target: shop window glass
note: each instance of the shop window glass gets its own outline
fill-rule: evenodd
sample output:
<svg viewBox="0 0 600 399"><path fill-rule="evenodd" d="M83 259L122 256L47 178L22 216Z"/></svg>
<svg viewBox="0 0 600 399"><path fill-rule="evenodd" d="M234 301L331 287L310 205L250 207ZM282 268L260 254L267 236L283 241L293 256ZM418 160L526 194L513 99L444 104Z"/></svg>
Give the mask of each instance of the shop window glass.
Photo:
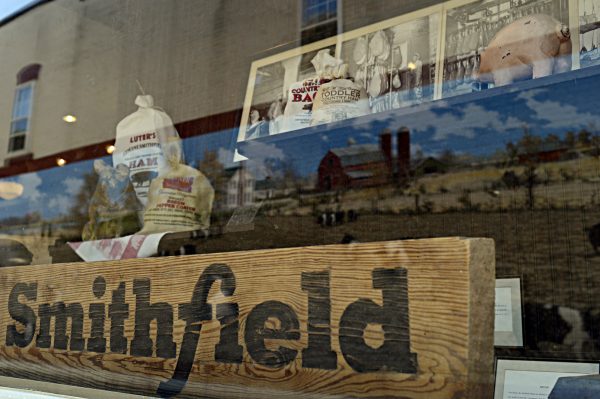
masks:
<svg viewBox="0 0 600 399"><path fill-rule="evenodd" d="M0 119L5 122L0 173L0 289L7 293L0 301L0 333L0 373L161 397L183 395L262 397L266 385L271 396L304 396L296 373L327 378L308 387L315 396L423 397L440 388L453 391L443 397L462 397L469 380L500 397L548 397L557 377L600 372L600 306L596 301L600 279L600 137L600 0L398 0L206 1L199 8L196 0L92 1L34 1L29 9L0 23L0 83ZM478 260L478 251L447 251L449 237L490 237L494 243L495 276L483 272L468 280L459 268L461 257ZM468 292L484 281L488 322L470 316L471 307L482 306L477 296L462 304ZM271 269L253 258L258 252L285 257ZM413 253L421 240L442 242L427 253ZM397 259L425 264L418 273ZM399 314L398 322L407 328L384 325ZM476 373L462 382L462 368ZM389 338L404 345L398 353ZM424 309L432 304L435 310L430 318ZM465 326L456 319L478 321ZM471 346L455 347L470 338Z"/></svg>

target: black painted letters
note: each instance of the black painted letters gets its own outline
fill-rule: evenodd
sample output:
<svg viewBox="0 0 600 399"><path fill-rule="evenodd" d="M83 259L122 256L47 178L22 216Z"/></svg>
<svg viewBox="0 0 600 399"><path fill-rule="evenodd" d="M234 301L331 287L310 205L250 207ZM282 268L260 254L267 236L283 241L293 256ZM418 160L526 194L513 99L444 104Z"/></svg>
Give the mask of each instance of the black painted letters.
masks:
<svg viewBox="0 0 600 399"><path fill-rule="evenodd" d="M24 295L26 299L33 301L37 299L37 283L26 284L24 283L18 283L13 288L10 294L8 302L8 310L11 318L20 323L24 326L24 332L18 332L15 324L7 326L6 345L9 346L15 345L19 347L25 347L31 343L35 334L36 322L36 315L32 308L18 301L20 295Z"/></svg>
<svg viewBox="0 0 600 399"><path fill-rule="evenodd" d="M112 302L109 306L109 317L111 318L110 339L110 351L114 353L127 354L127 339L124 334L124 322L129 316L129 305L125 303L125 291L126 287L124 282L121 282L116 290L112 291Z"/></svg>
<svg viewBox="0 0 600 399"><path fill-rule="evenodd" d="M302 351L302 366L308 368L333 369L337 369L337 355L331 348L331 310L330 287L330 275L328 271L322 272L302 273L302 290L308 291L308 347Z"/></svg>
<svg viewBox="0 0 600 399"><path fill-rule="evenodd" d="M134 356L153 356L153 342L150 336L150 324L152 320L157 320L156 356L164 358L174 358L176 354L176 345L173 339L173 311L172 306L165 302L150 304L150 279L135 279L133 285L133 290L136 296L135 327L134 337L131 343L130 353Z"/></svg>
<svg viewBox="0 0 600 399"><path fill-rule="evenodd" d="M204 270L196 284L190 303L179 304L179 318L186 321L184 336L175 370L171 379L160 383L157 393L162 397L171 397L180 393L187 381L194 361L202 327L201 321L212 320L212 305L206 302L210 289L215 281L221 280L221 293L226 297L232 296L236 288L235 277L229 266L222 264L212 264ZM227 335L233 334L233 330L228 330ZM237 334L237 324L232 323L235 329ZM234 357L236 349L231 348ZM221 349L221 353L230 351ZM223 335L221 335L221 343L223 343ZM225 341L230 343L231 337Z"/></svg>
<svg viewBox="0 0 600 399"><path fill-rule="evenodd" d="M378 268L373 271L373 288L382 290L383 306L378 305L370 299L360 299L348 306L342 315L340 322L340 345L344 358L354 370L360 372L393 371L401 373L416 373L417 367L417 361L416 354L410 352L410 335L409 330L407 272L404 268L386 269ZM384 343L378 348L373 348L367 345L363 337L363 333L369 323L381 324L384 332Z"/></svg>
<svg viewBox="0 0 600 399"><path fill-rule="evenodd" d="M178 319L185 321L185 329L177 357L177 344L173 341L174 305L165 302L151 303L151 281L147 278L135 278L130 288L133 295L128 298L126 281L115 283L116 288L111 291L111 302L107 307L105 296L108 285L102 276L96 277L91 288L95 298L87 308L90 330L87 342L83 335L84 309L81 303L41 303L36 311L25 302L38 300L38 283L17 283L8 296L8 312L15 323L6 328L6 346L26 347L32 343L38 324L39 330L35 344L40 348L106 353L108 346L111 353L178 359L171 379L160 383L157 394L162 397L171 397L181 392L189 377L200 341L203 323L215 319L220 323L219 340L215 347L215 361L220 363L241 364L244 360L244 348L240 343L240 305L232 300L236 289L236 278L230 267L224 264L212 264L204 270L197 281L189 303L178 304ZM417 353L410 353L410 339L407 270L401 267L389 269L379 268L372 271L372 288L381 291L383 306L361 297L346 307L339 321L339 346L346 363L357 372L391 372L415 374L418 368ZM256 363L271 368L281 368L293 362L298 356L300 342L290 343L301 339L301 328L298 316L290 305L276 300L268 300L253 307L247 316L243 338L248 356ZM332 349L332 315L331 276L329 270L301 273L301 287L307 305L306 340L301 351L302 367L326 370L338 369L338 354ZM370 323L380 325L383 331L382 344L376 348L366 343L364 333ZM125 332L125 324L130 318L128 299L135 299L135 325L130 347ZM208 303L209 293L216 281L220 281L221 303ZM150 335L150 324L155 319L157 323L156 345ZM106 318L110 318L110 336L108 341L104 334ZM50 330L54 317L54 335Z"/></svg>
<svg viewBox="0 0 600 399"><path fill-rule="evenodd" d="M300 337L298 318L290 306L278 301L268 301L255 306L249 314L246 322L245 341L248 352L254 361L262 365L274 368L281 367L293 361L297 354L296 350L281 346L276 350L268 350L265 346L264 341L268 339L274 340L298 340ZM278 328L269 328L265 325L269 319L274 319L275 324L279 324Z"/></svg>

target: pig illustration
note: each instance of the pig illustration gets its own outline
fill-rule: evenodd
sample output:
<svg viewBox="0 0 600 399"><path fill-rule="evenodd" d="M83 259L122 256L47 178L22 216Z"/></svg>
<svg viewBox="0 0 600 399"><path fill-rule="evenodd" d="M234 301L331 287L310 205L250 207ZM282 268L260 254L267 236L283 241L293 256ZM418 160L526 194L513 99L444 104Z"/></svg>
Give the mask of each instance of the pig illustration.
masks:
<svg viewBox="0 0 600 399"><path fill-rule="evenodd" d="M145 171L143 171L135 173L131 176L131 179L136 188L137 187L149 186L152 180L158 176L158 173L154 171L148 170Z"/></svg>
<svg viewBox="0 0 600 399"><path fill-rule="evenodd" d="M134 233L140 229L140 223L138 212L142 212L142 207L138 200L129 177L129 168L123 164L119 164L115 169L109 166L101 160L96 160L93 165L99 179L97 186L89 205L89 221L84 227L82 234L83 241L119 237Z"/></svg>
<svg viewBox="0 0 600 399"><path fill-rule="evenodd" d="M572 46L569 28L552 17L544 14L528 15L519 19L501 29L494 37L481 55L480 69L477 78L481 82L493 83L497 86L502 86L516 81L546 76L571 70L571 52Z"/></svg>

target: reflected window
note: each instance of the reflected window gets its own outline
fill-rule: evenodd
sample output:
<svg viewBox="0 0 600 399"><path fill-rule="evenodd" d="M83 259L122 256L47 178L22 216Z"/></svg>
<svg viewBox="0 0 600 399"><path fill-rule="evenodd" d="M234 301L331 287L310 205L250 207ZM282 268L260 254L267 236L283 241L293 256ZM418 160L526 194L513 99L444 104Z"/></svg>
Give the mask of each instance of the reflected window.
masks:
<svg viewBox="0 0 600 399"><path fill-rule="evenodd" d="M338 34L338 12L340 0L302 0L302 5L301 40L302 44L306 44L327 38Z"/></svg>
<svg viewBox="0 0 600 399"><path fill-rule="evenodd" d="M17 76L17 87L15 93L11 119L8 152L15 152L25 150L27 135L30 130L30 125L33 99L35 82L39 76L40 64L33 64L22 69Z"/></svg>

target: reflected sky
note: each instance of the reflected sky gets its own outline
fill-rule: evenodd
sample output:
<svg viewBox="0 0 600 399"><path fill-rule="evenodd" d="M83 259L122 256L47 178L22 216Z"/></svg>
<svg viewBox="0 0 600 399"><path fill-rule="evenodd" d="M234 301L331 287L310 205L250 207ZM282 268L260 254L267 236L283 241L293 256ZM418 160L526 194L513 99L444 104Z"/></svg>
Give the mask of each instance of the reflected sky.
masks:
<svg viewBox="0 0 600 399"><path fill-rule="evenodd" d="M249 165L257 180L280 175L282 168L292 166L300 176L316 174L320 160L332 148L346 147L350 139L357 144L378 143L380 134L387 128L394 132L406 125L411 131L411 145L413 153L417 149L434 156L448 149L456 153L465 153L484 158L505 147L508 142L515 142L523 135L523 126L527 126L531 133L542 137L553 133L563 138L567 131L577 131L586 128L593 133L600 127L600 115L597 103L597 95L600 91L600 68L589 68L568 74L558 75L468 95L340 122L327 126L320 126L238 144L238 150L250 159ZM0 180L15 182L24 185L23 196L13 200L0 200L0 220L12 216L22 216L30 212L40 212L45 219L66 215L82 185L85 175L93 172L93 160L69 163L63 167L24 174ZM207 152L215 152L224 168L235 166L233 158L237 128L189 138L184 141L185 159L189 165L198 168ZM110 157L106 155L103 160L110 163Z"/></svg>
<svg viewBox="0 0 600 399"><path fill-rule="evenodd" d="M0 2L0 20L1 20L22 9L30 4L37 2L39 0L4 0Z"/></svg>

